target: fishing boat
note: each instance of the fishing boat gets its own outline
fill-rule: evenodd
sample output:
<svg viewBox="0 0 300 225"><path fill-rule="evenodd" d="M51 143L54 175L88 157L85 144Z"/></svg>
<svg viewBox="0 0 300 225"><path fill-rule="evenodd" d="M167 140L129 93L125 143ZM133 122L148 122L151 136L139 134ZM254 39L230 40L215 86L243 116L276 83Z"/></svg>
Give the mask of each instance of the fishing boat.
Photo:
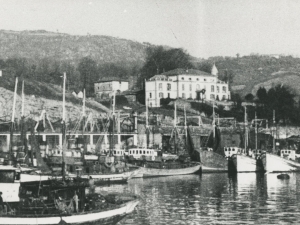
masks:
<svg viewBox="0 0 300 225"><path fill-rule="evenodd" d="M245 133L244 138L244 148L232 147L225 147L224 150L225 155L228 159L228 171L231 172L259 172L264 170L264 169L262 165L261 160L258 156L253 154L252 150L248 147L248 126L247 113L247 109L245 105L245 116L244 129Z"/></svg>
<svg viewBox="0 0 300 225"><path fill-rule="evenodd" d="M166 176L183 175L191 174L199 172L201 168L201 162L194 162L190 161L190 157L184 156L180 156L176 155L173 158L173 154L169 154L163 155L163 151L156 149L151 149L147 146L148 147L144 149L140 148L135 148L129 149L129 155L132 156L128 158L128 162L134 167L138 167L142 170L139 172L139 176L146 177ZM148 108L146 104L146 141L148 145L150 129L148 121ZM173 134L176 139L176 126L174 126L174 134ZM174 119L176 122L176 113ZM175 106L175 113L176 111L176 104ZM184 127L187 128L187 126Z"/></svg>
<svg viewBox="0 0 300 225"><path fill-rule="evenodd" d="M86 195L85 188L89 185L83 180L66 180L68 179L58 180L52 179L45 183L31 185L27 184L20 185L15 175L16 172L14 167L5 166L5 168L0 167L0 190L3 194L4 205L0 207L0 225L21 225L44 224L48 225L57 224L115 224L127 215L133 212L139 201L137 196L130 194L125 194L107 193Z"/></svg>
<svg viewBox="0 0 300 225"><path fill-rule="evenodd" d="M65 171L68 172L68 176L73 177L78 176L87 179L93 179L96 185L116 183L126 183L130 179L139 173L139 169L128 170L124 161L124 150L110 148L109 150L103 149L97 152L96 150L92 153L87 153L85 145L83 135L85 128L82 128L82 137L66 138L66 127L63 123L62 131L64 139L62 148L65 150L57 149L48 157L48 163L53 166L59 166L65 163ZM108 136L113 139L114 135L115 117L115 112L114 108L115 104L115 94L114 96L112 116L108 118L108 122L106 126L107 131L111 126L112 134ZM64 74L63 106L63 121L65 120L65 83L66 77ZM83 111L82 113L83 121L85 121L85 91L84 89L83 104ZM113 144L113 140L111 140L111 147ZM96 145L97 148L98 141Z"/></svg>
<svg viewBox="0 0 300 225"><path fill-rule="evenodd" d="M216 126L215 108L213 104L213 116L212 129L210 133L205 141L203 141L204 143L200 149L198 150L200 154L200 158L202 165L201 172L204 173L212 173L227 172L228 170L228 161L226 158L224 152L223 155L218 152L219 145L220 143L221 135L217 125Z"/></svg>
<svg viewBox="0 0 300 225"><path fill-rule="evenodd" d="M261 155L261 159L263 164L264 170L267 172L287 172L300 171L300 164L297 160L296 162L295 154L295 150L291 149L284 149L280 150L280 155L276 155L272 153L267 152L263 152Z"/></svg>
<svg viewBox="0 0 300 225"><path fill-rule="evenodd" d="M296 148L292 149L293 148L285 148L278 150L276 150L276 145L275 141L276 137L275 138L277 131L276 133L275 113L275 109L273 112L273 126L271 130L273 134L273 147L272 151L263 151L261 155L261 158L264 169L267 172L287 172L300 171L300 164L298 160L298 156L300 156L296 154Z"/></svg>

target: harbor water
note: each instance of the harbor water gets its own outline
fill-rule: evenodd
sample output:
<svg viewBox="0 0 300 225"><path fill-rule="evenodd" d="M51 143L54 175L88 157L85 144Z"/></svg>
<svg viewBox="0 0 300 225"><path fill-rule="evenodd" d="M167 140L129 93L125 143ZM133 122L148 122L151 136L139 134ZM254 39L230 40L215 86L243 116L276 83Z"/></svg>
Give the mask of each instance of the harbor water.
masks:
<svg viewBox="0 0 300 225"><path fill-rule="evenodd" d="M288 180L279 180L276 173L266 174L246 173L242 173L230 176L226 173L210 174L166 177L141 179L131 179L128 184L122 185L113 185L105 187L96 187L96 192L106 191L127 192L132 192L141 196L141 201L134 213L124 218L119 224L125 225L172 224L240 224L300 224L300 173L291 173Z"/></svg>

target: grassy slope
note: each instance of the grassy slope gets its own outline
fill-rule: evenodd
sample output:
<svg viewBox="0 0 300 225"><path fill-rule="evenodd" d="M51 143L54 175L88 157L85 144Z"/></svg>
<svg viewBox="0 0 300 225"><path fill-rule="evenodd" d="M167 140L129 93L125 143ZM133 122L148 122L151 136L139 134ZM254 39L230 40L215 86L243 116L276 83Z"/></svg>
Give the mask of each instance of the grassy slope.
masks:
<svg viewBox="0 0 300 225"><path fill-rule="evenodd" d="M240 85L245 85L245 88L237 91L239 93L244 96L245 95L252 92L255 94L258 87L263 86L270 87L278 83L283 83L289 86L296 91L299 96L300 90L295 84L299 82L300 80L299 74L300 70L300 59L289 56L281 56L277 58L270 56L266 56L252 55L238 58L228 57L217 57L211 58L207 61L211 62L215 61L220 74L223 73L226 69L233 72L234 76L233 84L232 82L231 86L234 87Z"/></svg>

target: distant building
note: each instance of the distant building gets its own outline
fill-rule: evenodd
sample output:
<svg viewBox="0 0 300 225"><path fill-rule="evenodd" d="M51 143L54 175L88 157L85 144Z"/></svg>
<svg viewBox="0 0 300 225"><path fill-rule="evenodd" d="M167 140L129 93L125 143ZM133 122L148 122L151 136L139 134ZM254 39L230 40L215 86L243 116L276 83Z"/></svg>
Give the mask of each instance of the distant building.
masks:
<svg viewBox="0 0 300 225"><path fill-rule="evenodd" d="M96 97L103 98L101 99L107 98L113 95L114 92L116 92L116 94L128 90L128 81L117 79L112 79L110 80L100 80L94 83L94 89Z"/></svg>
<svg viewBox="0 0 300 225"><path fill-rule="evenodd" d="M176 98L189 99L206 100L210 101L217 100L221 101L226 100L230 100L231 97L228 85L227 83L219 80L217 74L218 76L218 71L215 65L213 66L211 74L203 71L191 69L177 69L160 74L152 77L146 81L145 87L145 91L147 104L151 107L160 107L160 98L169 98L178 99Z"/></svg>

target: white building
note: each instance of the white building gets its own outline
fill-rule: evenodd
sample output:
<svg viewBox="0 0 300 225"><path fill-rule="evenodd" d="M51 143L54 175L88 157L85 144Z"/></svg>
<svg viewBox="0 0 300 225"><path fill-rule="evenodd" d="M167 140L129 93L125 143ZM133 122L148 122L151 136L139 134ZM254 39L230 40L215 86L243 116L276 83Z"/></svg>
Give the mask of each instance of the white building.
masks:
<svg viewBox="0 0 300 225"><path fill-rule="evenodd" d="M128 90L128 81L113 79L111 80L100 80L94 83L94 87L95 95L100 98L106 98L112 96L114 92L119 93Z"/></svg>
<svg viewBox="0 0 300 225"><path fill-rule="evenodd" d="M194 99L201 100L201 99L210 101L215 100L230 100L230 93L227 83L219 80L217 75L218 71L214 64L211 74L202 71L191 69L177 69L163 73L159 75L155 75L146 81L145 88L146 99L148 106L153 107L160 107L160 98L171 98L175 99L179 98L186 99Z"/></svg>

